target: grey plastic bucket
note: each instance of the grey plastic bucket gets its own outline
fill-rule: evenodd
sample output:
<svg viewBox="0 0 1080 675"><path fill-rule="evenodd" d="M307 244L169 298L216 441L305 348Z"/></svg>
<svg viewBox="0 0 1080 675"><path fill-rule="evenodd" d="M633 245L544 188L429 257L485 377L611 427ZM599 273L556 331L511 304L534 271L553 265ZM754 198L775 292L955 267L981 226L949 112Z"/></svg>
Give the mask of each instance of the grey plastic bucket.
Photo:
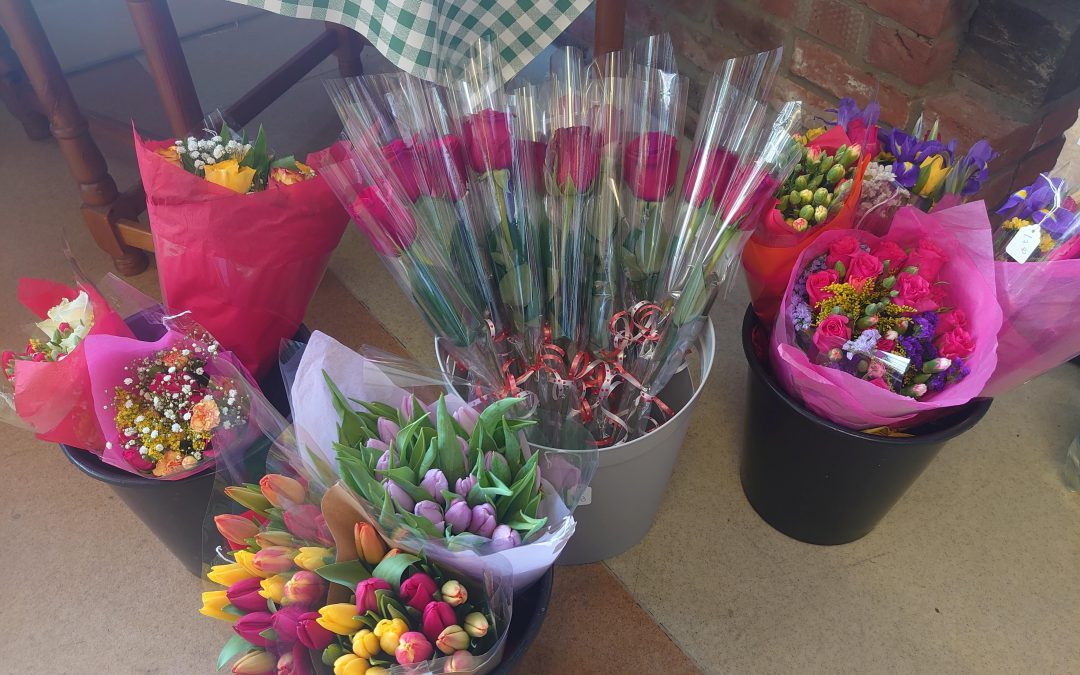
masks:
<svg viewBox="0 0 1080 675"><path fill-rule="evenodd" d="M686 366L675 374L659 396L675 413L672 418L648 434L630 442L599 450L599 465L588 489L574 513L577 524L575 532L557 561L567 565L590 563L616 556L634 546L646 536L655 518L690 424L696 402L713 366L715 343L714 328L711 319L698 339L697 347L700 357L700 371L695 382Z"/></svg>

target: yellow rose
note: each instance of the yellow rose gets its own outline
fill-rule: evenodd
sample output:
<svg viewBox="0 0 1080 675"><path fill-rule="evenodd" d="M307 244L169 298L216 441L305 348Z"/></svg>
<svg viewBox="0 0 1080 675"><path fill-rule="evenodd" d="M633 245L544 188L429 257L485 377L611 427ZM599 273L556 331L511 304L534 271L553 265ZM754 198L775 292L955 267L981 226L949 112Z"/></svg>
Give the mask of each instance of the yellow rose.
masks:
<svg viewBox="0 0 1080 675"><path fill-rule="evenodd" d="M239 193L247 193L250 189L255 176L255 170L250 167L240 167L237 160L231 159L204 166L204 177L211 182Z"/></svg>
<svg viewBox="0 0 1080 675"><path fill-rule="evenodd" d="M210 591L202 593L203 607L198 611L205 616L232 622L234 622L240 618L238 615L224 611L224 608L230 604L226 591L223 590L219 591Z"/></svg>

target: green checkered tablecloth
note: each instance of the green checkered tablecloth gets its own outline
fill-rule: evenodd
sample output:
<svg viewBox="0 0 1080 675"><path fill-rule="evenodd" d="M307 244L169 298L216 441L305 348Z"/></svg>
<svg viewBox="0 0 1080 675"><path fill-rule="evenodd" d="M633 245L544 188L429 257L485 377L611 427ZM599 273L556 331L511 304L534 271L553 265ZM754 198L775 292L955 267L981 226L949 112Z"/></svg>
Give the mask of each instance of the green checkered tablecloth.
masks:
<svg viewBox="0 0 1080 675"><path fill-rule="evenodd" d="M457 65L468 48L490 31L503 46L503 55L507 65L504 75L508 80L545 48L578 16L591 4L591 0L229 0L236 3L263 9L287 16L330 21L352 28L369 40L373 46L399 68L424 79L435 80L440 67Z"/></svg>

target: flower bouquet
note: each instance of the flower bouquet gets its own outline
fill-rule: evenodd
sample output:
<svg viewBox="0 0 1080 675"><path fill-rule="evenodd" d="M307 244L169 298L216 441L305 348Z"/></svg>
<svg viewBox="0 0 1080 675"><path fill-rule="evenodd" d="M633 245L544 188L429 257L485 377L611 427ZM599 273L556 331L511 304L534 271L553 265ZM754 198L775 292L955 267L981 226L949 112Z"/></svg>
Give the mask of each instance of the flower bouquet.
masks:
<svg viewBox="0 0 1080 675"><path fill-rule="evenodd" d="M100 454L106 450L104 437L98 424L84 340L91 335L111 335L131 339L132 332L96 289L86 282L71 287L41 279L24 278L19 280L17 294L21 303L37 315L40 321L34 326L41 336L29 338L24 352L4 351L0 357L0 407L8 421L27 426L34 431L39 439L85 449Z"/></svg>
<svg viewBox="0 0 1080 675"><path fill-rule="evenodd" d="M155 247L163 297L168 306L188 310L259 378L275 363L280 340L294 335L348 221L319 172L329 151L310 154L306 164L289 157L273 157L261 129L254 143L223 125L220 132L207 131L208 138L146 142L136 135L136 149Z"/></svg>
<svg viewBox="0 0 1080 675"><path fill-rule="evenodd" d="M880 427L903 428L922 423L940 409L963 404L980 394L997 366L997 336L1003 318L996 297L988 222L981 202L925 214L911 207L898 211L885 238L861 231L828 233L806 248L797 262L772 332L771 354L774 371L782 386L811 410L843 426L858 430Z"/></svg>
<svg viewBox="0 0 1080 675"><path fill-rule="evenodd" d="M455 393L430 384L442 384L439 374L424 377L418 367L353 352L327 336L316 331L301 355L291 388L295 426L300 449L298 462L317 481L329 486L339 479L356 495L365 515L395 547L422 551L434 561L470 572L476 578L503 558L509 563L513 587L520 590L535 581L553 564L576 527L571 512L596 468L596 450L575 453L539 452L531 449L522 431L534 423L508 414L521 402L516 397L497 400L481 410L465 403Z"/></svg>

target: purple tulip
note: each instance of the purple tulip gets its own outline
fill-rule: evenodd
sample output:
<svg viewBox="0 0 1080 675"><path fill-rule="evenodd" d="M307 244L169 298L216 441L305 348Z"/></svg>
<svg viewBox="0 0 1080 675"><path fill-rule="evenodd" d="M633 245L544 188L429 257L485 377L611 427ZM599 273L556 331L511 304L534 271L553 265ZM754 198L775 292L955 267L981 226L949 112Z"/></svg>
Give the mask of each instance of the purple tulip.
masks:
<svg viewBox="0 0 1080 675"><path fill-rule="evenodd" d="M422 500L416 504L413 512L417 516L425 518L434 524L437 529L441 530L445 529L445 524L443 518L443 512L441 507L436 502L429 500Z"/></svg>
<svg viewBox="0 0 1080 675"><path fill-rule="evenodd" d="M371 449L376 449L385 451L389 451L389 444L378 438L371 438L366 442L365 447Z"/></svg>
<svg viewBox="0 0 1080 675"><path fill-rule="evenodd" d="M563 458L556 455L549 454L542 457L541 462L544 466L544 476L558 492L565 493L581 483L581 470L575 465Z"/></svg>
<svg viewBox="0 0 1080 675"><path fill-rule="evenodd" d="M449 489L448 481L444 473L438 469L429 469L422 480L420 486L424 490L440 505L446 502L441 492Z"/></svg>
<svg viewBox="0 0 1080 675"><path fill-rule="evenodd" d="M381 440L385 443L390 444L395 440L400 428L395 422L387 418L382 417L377 420L377 429Z"/></svg>
<svg viewBox="0 0 1080 675"><path fill-rule="evenodd" d="M306 608L297 606L288 606L280 609L274 613L271 624L277 636L277 642L288 645L297 641L298 637L298 624L300 617L304 615L308 610Z"/></svg>
<svg viewBox="0 0 1080 675"><path fill-rule="evenodd" d="M494 550L499 551L515 547L521 545L521 538L518 532L506 525L498 525L491 536Z"/></svg>
<svg viewBox="0 0 1080 675"><path fill-rule="evenodd" d="M381 590L390 590L390 584L383 579L375 577L372 577L359 582L356 588L356 605L357 615L362 615L370 611L378 611L378 600L376 596L376 591Z"/></svg>
<svg viewBox="0 0 1080 675"><path fill-rule="evenodd" d="M412 511L415 503L406 491L400 487L390 479L383 480L383 486L389 494L392 501L403 511Z"/></svg>
<svg viewBox="0 0 1080 675"><path fill-rule="evenodd" d="M399 458L398 452L387 449L382 454L377 461L376 470L387 470L390 466L391 453L392 451L396 466Z"/></svg>
<svg viewBox="0 0 1080 675"><path fill-rule="evenodd" d="M422 622L423 632L428 638L434 642L442 631L448 626L453 625L457 622L454 610L448 603L439 601L432 601L427 604L422 613Z"/></svg>
<svg viewBox="0 0 1080 675"><path fill-rule="evenodd" d="M410 394L403 395L399 408L402 418L406 422L412 418L414 407L413 403L414 399Z"/></svg>
<svg viewBox="0 0 1080 675"><path fill-rule="evenodd" d="M469 531L480 536L490 538L495 530L497 525L494 508L490 504L485 503L472 507L470 522L468 528Z"/></svg>
<svg viewBox="0 0 1080 675"><path fill-rule="evenodd" d="M444 516L446 522L451 528L452 534L459 534L467 529L471 520L471 510L464 499L454 499L446 509Z"/></svg>
<svg viewBox="0 0 1080 675"><path fill-rule="evenodd" d="M230 604L246 612L266 611L267 607L267 599L258 594L262 590L260 578L250 578L235 583L227 589L226 594Z"/></svg>
<svg viewBox="0 0 1080 675"><path fill-rule="evenodd" d="M472 488L477 484L477 478L471 474L459 479L455 483L455 492L463 497L467 497Z"/></svg>
<svg viewBox="0 0 1080 675"><path fill-rule="evenodd" d="M469 405L465 405L454 412L452 416L465 431L466 433L471 435L479 419L480 413L473 407Z"/></svg>
<svg viewBox="0 0 1080 675"><path fill-rule="evenodd" d="M272 627L273 615L266 611L245 614L233 624L234 631L241 637L257 647L268 647L273 643L259 634Z"/></svg>
<svg viewBox="0 0 1080 675"><path fill-rule="evenodd" d="M484 466L489 471L493 471L493 466L497 465L502 467L503 471L495 471L496 475L510 475L510 471L508 463L504 455L493 451L488 451L484 457Z"/></svg>

